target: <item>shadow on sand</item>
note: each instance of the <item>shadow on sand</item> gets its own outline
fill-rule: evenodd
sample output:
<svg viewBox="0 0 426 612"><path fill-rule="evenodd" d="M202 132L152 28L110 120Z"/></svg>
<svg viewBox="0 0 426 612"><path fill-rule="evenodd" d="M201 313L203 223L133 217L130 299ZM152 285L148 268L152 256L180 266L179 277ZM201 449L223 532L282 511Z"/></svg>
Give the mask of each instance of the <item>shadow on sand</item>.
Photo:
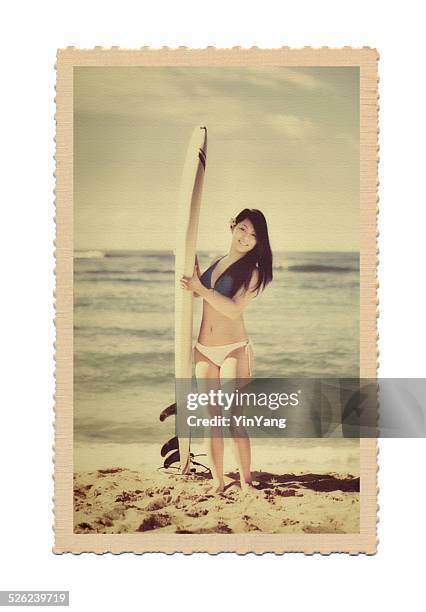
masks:
<svg viewBox="0 0 426 612"><path fill-rule="evenodd" d="M299 475L289 474L279 475L267 472L252 472L253 481L257 483L254 487L260 490L272 489L279 489L294 490L302 488L306 489L310 489L314 491L327 492L335 491L339 490L343 492L360 492L360 478L355 478L350 475L346 478L342 478L329 474L307 474ZM238 481L240 476L235 472L228 472L227 476Z"/></svg>

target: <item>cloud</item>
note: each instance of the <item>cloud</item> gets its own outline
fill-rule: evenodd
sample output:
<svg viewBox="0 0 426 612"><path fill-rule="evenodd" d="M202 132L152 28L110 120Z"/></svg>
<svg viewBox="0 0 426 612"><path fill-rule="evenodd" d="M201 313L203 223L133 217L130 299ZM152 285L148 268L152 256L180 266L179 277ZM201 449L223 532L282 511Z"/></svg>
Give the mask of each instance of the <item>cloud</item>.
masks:
<svg viewBox="0 0 426 612"><path fill-rule="evenodd" d="M245 112L243 102L237 99L228 97L214 99L214 103L200 98L189 98L178 103L163 106L156 112L159 116L170 121L178 121L192 125L199 124L208 126L213 125L216 134L233 134L243 130L249 130L252 126L250 119Z"/></svg>
<svg viewBox="0 0 426 612"><path fill-rule="evenodd" d="M329 90L333 89L331 84L318 76L308 73L306 68L300 67L294 68L290 68L278 66L248 67L227 66L219 68L214 67L198 73L197 79L200 86L208 86L213 93L223 95L223 86L226 85L240 86L245 84L249 84L257 88L280 90L284 84L288 84L297 88L310 91L319 90ZM194 72L191 73L191 68L183 67L173 74L173 78L183 79L187 79L189 83L194 81Z"/></svg>
<svg viewBox="0 0 426 612"><path fill-rule="evenodd" d="M304 71L300 68L296 69L277 67L269 68L265 67L261 69L255 68L249 68L247 81L256 86L265 87L275 89L280 89L283 83L293 85L305 90L326 90L331 89L331 85L323 80Z"/></svg>
<svg viewBox="0 0 426 612"><path fill-rule="evenodd" d="M74 70L75 113L97 114L101 113L117 115L138 116L172 116L181 113L183 108L188 108L188 112L201 110L213 102L219 106L219 100L225 100L224 105L243 103L248 91L253 90L252 97L269 96L271 91L282 92L286 84L291 86L286 96L294 89L301 89L307 91L330 89L331 85L319 77L309 73L302 68L270 67L266 66L261 68L252 67L79 67ZM219 115L226 118L226 108L222 108ZM170 109L175 104L176 110Z"/></svg>
<svg viewBox="0 0 426 612"><path fill-rule="evenodd" d="M359 150L359 139L354 134L342 132L337 132L335 135L335 141L342 144L347 146L351 149L357 151Z"/></svg>
<svg viewBox="0 0 426 612"><path fill-rule="evenodd" d="M305 140L311 136L316 129L315 124L309 119L297 117L296 115L288 114L273 114L265 117L265 124L271 128L279 132L284 134L289 138L297 140Z"/></svg>

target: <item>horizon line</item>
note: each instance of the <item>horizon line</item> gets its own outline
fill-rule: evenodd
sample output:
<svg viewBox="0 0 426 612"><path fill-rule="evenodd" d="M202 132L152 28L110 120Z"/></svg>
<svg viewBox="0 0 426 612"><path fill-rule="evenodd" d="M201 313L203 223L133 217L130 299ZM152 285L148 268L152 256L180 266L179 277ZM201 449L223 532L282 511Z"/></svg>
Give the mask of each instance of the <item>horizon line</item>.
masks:
<svg viewBox="0 0 426 612"><path fill-rule="evenodd" d="M173 249L161 249L147 248L143 249L133 248L112 248L91 247L87 248L74 248L72 252L88 252L92 251L111 252L154 252L162 253L166 252L173 253ZM316 253L360 253L360 250L353 250L331 249L326 250L316 249L296 249L278 250L276 249L271 252L276 253L306 252ZM198 252L218 252L214 249L197 249Z"/></svg>

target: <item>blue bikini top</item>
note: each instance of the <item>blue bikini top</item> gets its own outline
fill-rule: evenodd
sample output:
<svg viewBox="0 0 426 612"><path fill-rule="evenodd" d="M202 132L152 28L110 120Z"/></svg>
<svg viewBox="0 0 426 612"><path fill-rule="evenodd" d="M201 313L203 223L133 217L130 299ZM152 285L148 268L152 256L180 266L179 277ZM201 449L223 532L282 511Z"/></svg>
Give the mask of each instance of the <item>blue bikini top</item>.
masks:
<svg viewBox="0 0 426 612"><path fill-rule="evenodd" d="M227 297L231 297L233 286L233 278L228 274L222 273L217 279L213 288L216 291ZM200 280L201 282L206 288L211 289L211 276L213 270L222 258L221 258L216 262L214 263L201 275Z"/></svg>

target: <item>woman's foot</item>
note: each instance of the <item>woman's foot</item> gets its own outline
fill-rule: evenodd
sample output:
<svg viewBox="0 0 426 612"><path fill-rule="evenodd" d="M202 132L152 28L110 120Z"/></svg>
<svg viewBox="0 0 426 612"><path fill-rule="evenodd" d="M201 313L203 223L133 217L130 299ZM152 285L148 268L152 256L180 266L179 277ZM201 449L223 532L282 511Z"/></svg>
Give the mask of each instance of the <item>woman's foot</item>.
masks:
<svg viewBox="0 0 426 612"><path fill-rule="evenodd" d="M247 492L253 485L253 482L251 478L249 479L245 479L241 478L240 481L241 489L243 492Z"/></svg>
<svg viewBox="0 0 426 612"><path fill-rule="evenodd" d="M225 485L224 481L221 481L213 480L209 488L209 493L214 494L219 494L223 493L225 489Z"/></svg>

